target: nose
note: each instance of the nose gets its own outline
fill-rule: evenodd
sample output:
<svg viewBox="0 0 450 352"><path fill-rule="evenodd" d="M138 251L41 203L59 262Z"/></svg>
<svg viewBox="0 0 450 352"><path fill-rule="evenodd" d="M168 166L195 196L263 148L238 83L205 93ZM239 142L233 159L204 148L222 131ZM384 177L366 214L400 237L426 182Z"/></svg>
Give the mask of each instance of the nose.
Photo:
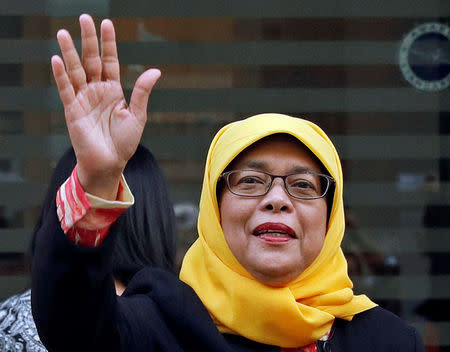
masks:
<svg viewBox="0 0 450 352"><path fill-rule="evenodd" d="M283 180L279 178L275 178L268 193L262 198L261 205L262 209L267 211L278 212L288 212L292 211L293 207L292 200L285 188Z"/></svg>

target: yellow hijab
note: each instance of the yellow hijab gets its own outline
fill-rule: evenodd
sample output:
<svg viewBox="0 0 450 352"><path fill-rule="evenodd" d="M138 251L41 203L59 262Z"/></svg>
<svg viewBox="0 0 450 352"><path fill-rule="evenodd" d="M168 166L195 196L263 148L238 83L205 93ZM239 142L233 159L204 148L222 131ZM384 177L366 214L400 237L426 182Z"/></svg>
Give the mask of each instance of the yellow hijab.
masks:
<svg viewBox="0 0 450 352"><path fill-rule="evenodd" d="M353 285L347 274L347 264L340 247L344 232L343 179L339 157L333 145L327 136L319 127L308 121L279 114L262 114L228 124L217 133L211 144L207 157L200 206L198 225L199 237L188 251L184 259L180 275L180 279L192 287L205 305L220 331L237 334L258 342L284 347L300 347L318 340L330 329L335 318L351 320L354 315L376 306L365 295L355 296L352 289ZM276 288L267 286L257 281L241 266L228 247L220 223L220 217L216 195L216 186L219 177L226 167L238 154L261 138L275 133L285 133L293 135L311 150L323 164L336 182L333 204L323 247L319 255L311 265L294 280L284 287Z"/></svg>

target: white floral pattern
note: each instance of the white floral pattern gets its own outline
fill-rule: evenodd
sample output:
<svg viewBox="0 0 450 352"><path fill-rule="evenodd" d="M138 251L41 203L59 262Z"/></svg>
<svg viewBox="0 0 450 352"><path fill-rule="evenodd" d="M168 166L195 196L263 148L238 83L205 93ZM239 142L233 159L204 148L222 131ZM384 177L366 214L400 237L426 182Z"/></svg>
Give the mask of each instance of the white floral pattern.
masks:
<svg viewBox="0 0 450 352"><path fill-rule="evenodd" d="M45 348L41 342L38 335L31 311L31 291L29 290L24 293L12 296L0 304L0 352L46 352Z"/></svg>

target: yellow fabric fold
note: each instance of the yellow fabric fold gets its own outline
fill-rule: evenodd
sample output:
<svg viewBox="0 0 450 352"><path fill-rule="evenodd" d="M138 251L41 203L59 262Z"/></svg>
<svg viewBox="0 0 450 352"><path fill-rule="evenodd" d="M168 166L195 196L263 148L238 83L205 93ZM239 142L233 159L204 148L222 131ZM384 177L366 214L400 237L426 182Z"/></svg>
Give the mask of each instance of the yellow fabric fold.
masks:
<svg viewBox="0 0 450 352"><path fill-rule="evenodd" d="M353 285L347 274L347 264L340 247L345 230L343 198L343 178L339 157L332 143L324 132L317 126L309 121L280 114L262 114L226 125L216 135L211 144L207 157L201 197L198 224L199 237L186 254L181 269L180 278L193 288L204 304L218 327L221 331L238 334L258 342L285 347L300 347L316 341L329 331L335 318L350 320L356 314L374 307L374 303L364 295L355 296L352 289ZM264 285L252 277L240 264L233 255L226 242L220 223L220 216L216 196L216 187L219 176L233 159L247 147L262 138L277 133L287 133L295 137L308 147L323 164L336 182L333 203L323 248L313 263L294 280L284 287L276 288Z"/></svg>

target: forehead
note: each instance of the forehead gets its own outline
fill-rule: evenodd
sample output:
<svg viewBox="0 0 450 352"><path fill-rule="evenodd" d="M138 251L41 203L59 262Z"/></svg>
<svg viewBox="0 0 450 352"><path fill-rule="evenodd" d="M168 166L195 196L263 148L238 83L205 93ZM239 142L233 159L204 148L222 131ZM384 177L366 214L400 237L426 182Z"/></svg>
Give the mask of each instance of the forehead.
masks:
<svg viewBox="0 0 450 352"><path fill-rule="evenodd" d="M312 152L302 143L293 136L285 134L276 134L264 138L260 140L248 147L243 151L233 160L228 169L233 168L239 168L248 167L260 169L264 171L272 172L275 170L280 170L284 172L293 172L300 171L307 169L318 172L321 172L323 168L322 165Z"/></svg>

